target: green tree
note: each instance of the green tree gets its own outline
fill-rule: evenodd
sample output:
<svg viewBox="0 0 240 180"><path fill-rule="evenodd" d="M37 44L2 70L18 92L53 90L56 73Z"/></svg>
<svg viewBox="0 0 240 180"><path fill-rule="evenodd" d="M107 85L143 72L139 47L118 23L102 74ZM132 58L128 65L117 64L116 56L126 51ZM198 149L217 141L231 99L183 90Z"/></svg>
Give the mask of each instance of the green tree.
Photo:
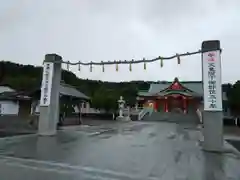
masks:
<svg viewBox="0 0 240 180"><path fill-rule="evenodd" d="M115 110L117 107L117 101L118 93L110 89L107 89L103 86L96 91L95 90L94 96L92 98L92 103L93 107L97 108L98 109L103 109L107 111Z"/></svg>
<svg viewBox="0 0 240 180"><path fill-rule="evenodd" d="M103 96L98 92L95 92L92 98L91 97L92 106L97 109L102 109L104 105L104 103L103 105L104 100Z"/></svg>
<svg viewBox="0 0 240 180"><path fill-rule="evenodd" d="M126 101L127 105L133 105L135 102L136 96L138 89L148 89L149 85L149 82L140 81L128 82L122 82L118 83L114 82L108 82L84 79L80 79L73 73L69 71L63 70L62 73L62 79L66 83L75 87L82 92L87 95L91 97L92 103L93 106L99 109L104 109L109 111L117 109L117 102L120 96L123 96ZM0 83L3 84L8 85L17 90L22 91L30 91L34 89L40 88L42 76L42 67L37 67L30 65L23 65L15 63L4 61L0 61Z"/></svg>

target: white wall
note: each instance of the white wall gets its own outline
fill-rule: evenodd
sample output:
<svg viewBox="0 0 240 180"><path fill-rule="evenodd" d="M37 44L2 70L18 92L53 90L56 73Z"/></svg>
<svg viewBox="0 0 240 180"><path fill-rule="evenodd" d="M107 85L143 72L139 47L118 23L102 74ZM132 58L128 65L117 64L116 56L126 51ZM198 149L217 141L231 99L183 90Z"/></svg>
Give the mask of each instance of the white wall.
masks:
<svg viewBox="0 0 240 180"><path fill-rule="evenodd" d="M2 115L18 115L19 107L19 106L18 102L11 101L7 100L1 100L0 103L1 104L0 107L1 108L0 113ZM15 90L7 86L0 86L0 93L7 92L15 92Z"/></svg>
<svg viewBox="0 0 240 180"><path fill-rule="evenodd" d="M15 90L9 87L5 86L0 86L0 93L5 92L15 92Z"/></svg>
<svg viewBox="0 0 240 180"><path fill-rule="evenodd" d="M90 103L88 102L85 102L81 103L80 107L81 105L81 112L84 113L100 113L100 111L94 108L91 108Z"/></svg>
<svg viewBox="0 0 240 180"><path fill-rule="evenodd" d="M228 101L227 94L226 92L222 92L222 100L226 101L227 99Z"/></svg>
<svg viewBox="0 0 240 180"><path fill-rule="evenodd" d="M40 105L40 101L36 101L38 102L35 101L33 103L32 101L31 108L31 114L33 114L33 109L35 105L36 105L35 113L37 113L37 115L40 111L39 112L40 108L39 110ZM36 104L37 103L37 106Z"/></svg>
<svg viewBox="0 0 240 180"><path fill-rule="evenodd" d="M83 102L80 106L81 106L81 112L84 113L100 113L100 111L90 107L90 104L87 102L86 101L84 106ZM35 112L36 113L38 114L39 113L39 109L40 105L39 106L39 102L38 100L37 105ZM74 108L76 113L80 112L79 111L79 109L76 105ZM32 102L31 115L33 112L33 104Z"/></svg>
<svg viewBox="0 0 240 180"><path fill-rule="evenodd" d="M0 101L0 114L3 115L18 115L19 110L19 106L18 102L10 101L4 100L6 101Z"/></svg>

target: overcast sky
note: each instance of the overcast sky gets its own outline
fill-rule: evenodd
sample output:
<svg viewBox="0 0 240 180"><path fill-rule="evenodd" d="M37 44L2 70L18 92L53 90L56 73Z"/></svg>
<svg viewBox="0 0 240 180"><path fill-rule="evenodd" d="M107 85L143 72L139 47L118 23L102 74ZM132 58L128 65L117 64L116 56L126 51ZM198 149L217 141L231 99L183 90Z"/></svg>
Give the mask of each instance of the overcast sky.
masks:
<svg viewBox="0 0 240 180"><path fill-rule="evenodd" d="M1 0L0 5L0 59L25 64L41 65L45 54L48 53L56 53L62 56L64 60L77 61L81 60L85 62L92 61L123 60L149 58L153 58L157 56L168 56L178 53L194 51L200 49L203 40L219 39L223 48L222 59L222 78L223 82L233 82L240 78L240 0ZM164 67L160 69L160 63L158 62L147 65L147 70L143 70L143 64L132 66L133 71L129 73L129 68L126 64L119 67L119 72L115 72L115 66L105 67L105 72L103 73L101 67L94 67L92 73L89 72L89 67L83 67L81 72L77 71L78 67L70 67L72 71L82 78L106 80L110 81L141 80L173 80L175 76L182 80L201 80L201 60L199 55L182 58L182 64L177 66L177 60L169 61L164 63Z"/></svg>

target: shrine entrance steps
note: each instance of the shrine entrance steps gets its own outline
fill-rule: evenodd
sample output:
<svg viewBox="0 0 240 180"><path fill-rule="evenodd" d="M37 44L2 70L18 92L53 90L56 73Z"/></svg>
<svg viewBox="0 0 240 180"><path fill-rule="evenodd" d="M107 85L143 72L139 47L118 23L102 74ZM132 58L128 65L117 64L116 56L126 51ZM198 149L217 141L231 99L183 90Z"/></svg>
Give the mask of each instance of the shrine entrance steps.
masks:
<svg viewBox="0 0 240 180"><path fill-rule="evenodd" d="M185 114L177 112L154 112L149 116L145 116L143 119L143 121L162 121L169 122L180 123L184 122L189 123L196 123L196 124L200 123L200 122L196 113L189 113Z"/></svg>

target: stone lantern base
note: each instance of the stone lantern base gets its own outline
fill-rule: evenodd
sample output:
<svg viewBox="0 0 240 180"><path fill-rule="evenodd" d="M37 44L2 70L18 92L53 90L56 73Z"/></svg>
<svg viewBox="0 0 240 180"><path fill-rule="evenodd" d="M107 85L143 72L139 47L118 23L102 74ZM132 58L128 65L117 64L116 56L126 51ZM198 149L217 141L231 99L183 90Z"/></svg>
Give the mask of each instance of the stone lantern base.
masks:
<svg viewBox="0 0 240 180"><path fill-rule="evenodd" d="M118 121L131 121L131 118L127 116L128 117L121 117L119 116L115 119Z"/></svg>

